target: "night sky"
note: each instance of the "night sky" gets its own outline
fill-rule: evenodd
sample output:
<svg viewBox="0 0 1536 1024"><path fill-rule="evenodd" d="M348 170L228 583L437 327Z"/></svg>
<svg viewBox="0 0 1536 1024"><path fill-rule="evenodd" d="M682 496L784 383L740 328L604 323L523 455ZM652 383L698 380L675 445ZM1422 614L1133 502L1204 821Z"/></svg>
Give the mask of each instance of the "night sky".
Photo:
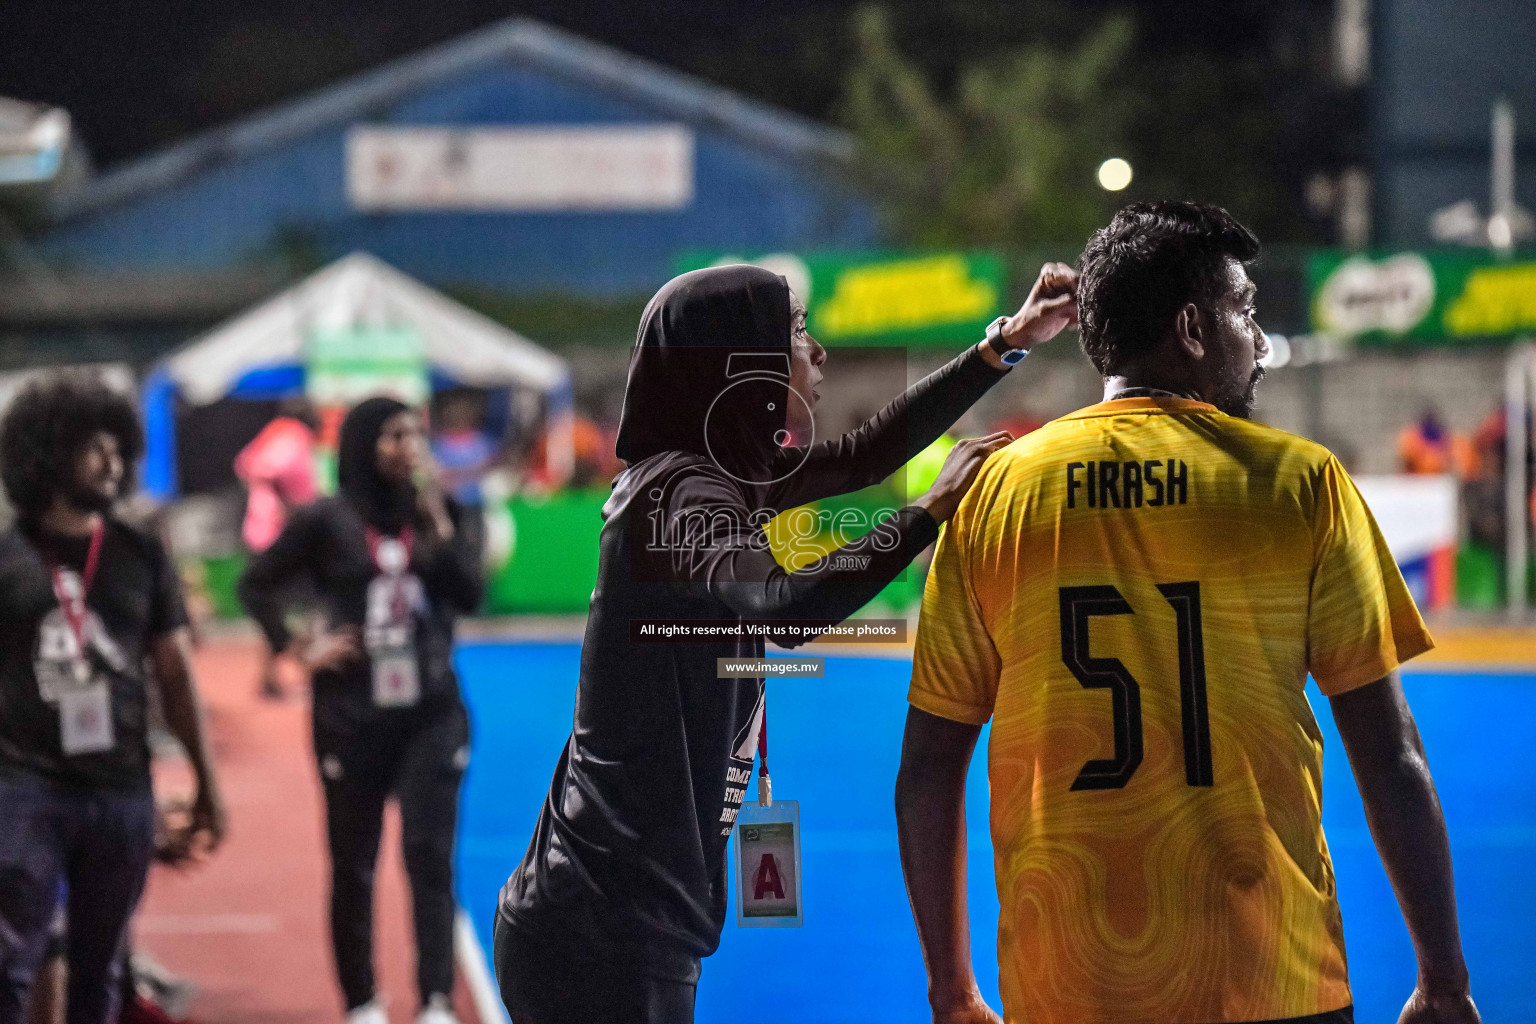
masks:
<svg viewBox="0 0 1536 1024"><path fill-rule="evenodd" d="M529 15L816 118L833 119L849 47L847 24L854 0L776 0L772 3L693 0L543 0L521 3L462 0L402 3L371 0L12 0L0 4L0 94L69 108L98 166L105 167L511 15ZM941 81L962 60L1010 43L1075 34L1087 15L1115 8L1103 0L1021 3L969 0L892 0L903 48ZM1143 5L1141 58L1243 61L1285 44L1283 22L1326 15L1328 0L1260 1L1165 0Z"/></svg>

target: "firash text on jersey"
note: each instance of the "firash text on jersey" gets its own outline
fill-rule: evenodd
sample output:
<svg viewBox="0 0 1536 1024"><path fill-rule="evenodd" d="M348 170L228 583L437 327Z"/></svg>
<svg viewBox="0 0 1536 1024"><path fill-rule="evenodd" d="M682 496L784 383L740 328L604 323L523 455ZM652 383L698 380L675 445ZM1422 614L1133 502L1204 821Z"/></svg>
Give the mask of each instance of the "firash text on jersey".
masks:
<svg viewBox="0 0 1536 1024"><path fill-rule="evenodd" d="M1132 508L1187 504L1189 471L1185 461L1169 460L1069 462L1066 466L1067 505L1069 509L1077 507L1080 500L1085 499L1088 508Z"/></svg>

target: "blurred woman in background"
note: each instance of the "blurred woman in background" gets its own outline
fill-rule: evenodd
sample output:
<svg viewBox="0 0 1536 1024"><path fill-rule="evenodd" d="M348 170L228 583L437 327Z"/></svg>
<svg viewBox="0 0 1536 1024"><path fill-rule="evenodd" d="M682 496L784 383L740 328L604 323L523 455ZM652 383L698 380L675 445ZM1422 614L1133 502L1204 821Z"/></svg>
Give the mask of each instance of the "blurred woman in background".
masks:
<svg viewBox="0 0 1536 1024"><path fill-rule="evenodd" d="M393 794L401 807L404 859L412 890L421 1007L417 1024L457 1024L452 1012L454 902L452 855L459 787L469 754L469 724L451 659L455 619L478 606L483 589L479 549L457 503L437 486L419 413L392 399L372 398L353 409L341 427L338 455L339 495L293 510L280 536L251 562L239 585L240 601L262 628L273 651L294 656L312 672L314 746L325 797L332 872L331 918L333 950L351 1024L389 1024L382 1002L376 995L372 956L373 881L385 802ZM284 623L282 592L303 578L318 592L330 627L311 644L295 644Z"/></svg>

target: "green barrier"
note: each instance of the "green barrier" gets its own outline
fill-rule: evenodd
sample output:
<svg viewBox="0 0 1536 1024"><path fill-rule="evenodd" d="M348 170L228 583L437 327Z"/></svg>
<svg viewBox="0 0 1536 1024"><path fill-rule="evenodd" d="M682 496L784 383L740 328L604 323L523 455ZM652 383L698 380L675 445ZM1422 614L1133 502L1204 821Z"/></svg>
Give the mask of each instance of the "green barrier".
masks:
<svg viewBox="0 0 1536 1024"><path fill-rule="evenodd" d="M1504 572L1501 553L1488 546L1469 540L1457 553L1456 580L1456 606L1463 609L1488 611L1501 608L1504 604Z"/></svg>
<svg viewBox="0 0 1536 1024"><path fill-rule="evenodd" d="M515 530L515 541L511 559L489 582L485 606L489 614L556 614L585 613L597 578L601 509L609 494L607 490L574 490L558 492L538 502L517 496L509 502Z"/></svg>
<svg viewBox="0 0 1536 1024"><path fill-rule="evenodd" d="M515 497L510 504L516 536L512 559L489 583L485 610L492 614L562 614L586 612L596 579L601 510L609 491L563 491L539 502ZM898 614L920 601L925 573L915 565L881 591L870 607ZM834 512L851 507L872 516L876 510L900 505L888 488L878 487L820 502L816 507Z"/></svg>
<svg viewBox="0 0 1536 1024"><path fill-rule="evenodd" d="M246 564L246 558L243 553L233 555L207 558L203 562L203 572L202 591L209 598L213 615L220 619L239 618L244 614L236 595L236 586Z"/></svg>
<svg viewBox="0 0 1536 1024"><path fill-rule="evenodd" d="M609 494L607 490L562 491L543 499L513 498L509 503L515 536L511 559L489 579L483 613L497 615L536 614L585 614L597 576L601 509ZM217 618L239 618L242 614L234 589L246 560L242 554L202 559L200 581L196 580L197 566L188 566L189 590L202 589ZM925 572L913 565L875 597L870 610L898 614L920 601ZM896 507L901 503L888 488L878 487L820 502L812 508L832 513L851 508L871 519L878 510ZM830 536L820 531L809 542L824 547L830 546Z"/></svg>
<svg viewBox="0 0 1536 1024"><path fill-rule="evenodd" d="M601 509L608 491L566 491L538 501L516 497L509 502L516 538L511 560L488 580L483 612L490 614L560 614L585 613L596 578ZM183 568L189 592L201 591L207 598L213 615L222 620L242 617L235 586L247 560L244 553L204 558Z"/></svg>
<svg viewBox="0 0 1536 1024"><path fill-rule="evenodd" d="M540 501L516 498L509 502L517 536L511 561L488 580L485 614L582 614L587 610L597 573L600 512L608 491L565 491ZM1503 557L1494 549L1469 542L1458 551L1456 605L1462 609L1491 610L1504 607ZM247 560L243 554L207 558L182 565L188 593L203 592L216 618L233 619L243 616L234 588ZM925 566L915 563L879 593L861 615L901 615L920 604L926 573ZM811 508L834 514L844 509L855 509L869 516L898 504L890 489L883 486L821 501ZM809 544L830 548L831 535L819 531ZM1536 592L1536 563L1534 559L1530 578ZM777 543L774 548L782 560L783 550Z"/></svg>

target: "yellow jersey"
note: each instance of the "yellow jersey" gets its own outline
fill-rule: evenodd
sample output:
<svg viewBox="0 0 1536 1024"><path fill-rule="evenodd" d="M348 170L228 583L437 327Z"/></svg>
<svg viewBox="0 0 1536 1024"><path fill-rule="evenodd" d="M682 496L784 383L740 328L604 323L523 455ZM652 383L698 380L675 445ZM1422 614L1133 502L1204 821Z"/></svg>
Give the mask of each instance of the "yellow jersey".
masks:
<svg viewBox="0 0 1536 1024"><path fill-rule="evenodd" d="M1319 444L1184 399L1122 399L1096 405L1052 422L991 457L940 538L922 603L909 699L914 707L958 722L993 725L988 753L1004 1013L1009 1024L1199 1024L1291 1018L1339 1009L1350 1003L1341 917L1321 819L1322 738L1303 690L1309 672L1330 697L1377 680L1433 644L1376 524L1344 467Z"/></svg>

